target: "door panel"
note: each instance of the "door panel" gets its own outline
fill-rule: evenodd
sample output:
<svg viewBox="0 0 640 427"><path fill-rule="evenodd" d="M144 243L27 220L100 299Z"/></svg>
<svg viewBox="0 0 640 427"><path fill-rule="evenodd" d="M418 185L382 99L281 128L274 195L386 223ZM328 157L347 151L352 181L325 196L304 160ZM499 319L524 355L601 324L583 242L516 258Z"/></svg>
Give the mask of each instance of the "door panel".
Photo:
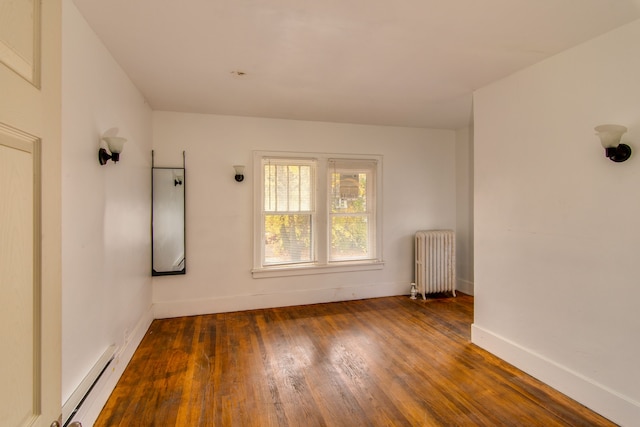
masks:
<svg viewBox="0 0 640 427"><path fill-rule="evenodd" d="M40 56L40 20L40 2L33 0L0 0L0 61L8 67L20 75L35 86L39 88Z"/></svg>
<svg viewBox="0 0 640 427"><path fill-rule="evenodd" d="M0 419L9 426L26 425L36 417L41 406L39 363L40 321L39 298L40 294L39 239L34 238L39 227L38 180L34 179L34 165L38 165L36 139L20 139L8 134L7 128L0 126L0 219L0 275L2 282L0 289L0 301L7 302L0 311L0 334L3 340L3 350L0 354L0 376L3 380L0 390Z"/></svg>

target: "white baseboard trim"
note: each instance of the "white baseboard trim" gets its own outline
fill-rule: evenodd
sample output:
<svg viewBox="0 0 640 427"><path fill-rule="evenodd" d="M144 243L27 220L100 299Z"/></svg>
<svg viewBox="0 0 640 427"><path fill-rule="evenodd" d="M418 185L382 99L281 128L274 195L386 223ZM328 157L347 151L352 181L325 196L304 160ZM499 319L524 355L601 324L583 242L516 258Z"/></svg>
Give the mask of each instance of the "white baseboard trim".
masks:
<svg viewBox="0 0 640 427"><path fill-rule="evenodd" d="M460 290L459 291L468 295L474 295L474 283L470 281L462 279L457 279L456 290Z"/></svg>
<svg viewBox="0 0 640 427"><path fill-rule="evenodd" d="M153 314L152 307L149 308L138 322L131 332L129 341L121 345L116 351L114 358L86 398L74 416L70 421L77 421L81 422L83 426L92 426L95 422L121 376L147 331L153 320Z"/></svg>
<svg viewBox="0 0 640 427"><path fill-rule="evenodd" d="M409 294L409 280L405 283L392 283L334 288L279 292L270 294L260 294L176 301L158 301L153 303L154 316L157 319L196 315L250 310L255 309L291 306L352 300Z"/></svg>
<svg viewBox="0 0 640 427"><path fill-rule="evenodd" d="M522 346L477 325L473 324L471 331L472 342L559 391L614 422L622 426L636 426L640 417L640 403L609 388L583 375L553 361Z"/></svg>
<svg viewBox="0 0 640 427"><path fill-rule="evenodd" d="M74 416L77 409L82 403L86 396L89 394L97 380L101 377L115 357L116 345L111 345L106 350L68 399L62 407L62 421L65 422Z"/></svg>

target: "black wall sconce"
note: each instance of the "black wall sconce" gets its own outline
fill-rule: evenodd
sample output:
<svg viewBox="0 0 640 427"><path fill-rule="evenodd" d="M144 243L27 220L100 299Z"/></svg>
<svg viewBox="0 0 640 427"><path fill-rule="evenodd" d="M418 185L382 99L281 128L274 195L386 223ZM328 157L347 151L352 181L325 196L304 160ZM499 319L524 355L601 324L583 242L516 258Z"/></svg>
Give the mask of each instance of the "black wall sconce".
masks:
<svg viewBox="0 0 640 427"><path fill-rule="evenodd" d="M234 165L233 167L235 171L235 181L240 182L242 182L244 179L244 174L243 174L245 166L243 165Z"/></svg>
<svg viewBox="0 0 640 427"><path fill-rule="evenodd" d="M105 136L101 138L101 141L105 142L107 146L109 151L102 147L99 150L98 157L101 165L106 165L106 164L110 158L116 164L119 160L119 156L122 151L124 144L127 140L125 138L114 136Z"/></svg>
<svg viewBox="0 0 640 427"><path fill-rule="evenodd" d="M611 160L615 162L623 162L630 158L632 151L630 146L620 142L622 135L627 132L627 128L624 126L612 124L606 124L595 127L595 130L601 141L602 145L605 149L605 155Z"/></svg>

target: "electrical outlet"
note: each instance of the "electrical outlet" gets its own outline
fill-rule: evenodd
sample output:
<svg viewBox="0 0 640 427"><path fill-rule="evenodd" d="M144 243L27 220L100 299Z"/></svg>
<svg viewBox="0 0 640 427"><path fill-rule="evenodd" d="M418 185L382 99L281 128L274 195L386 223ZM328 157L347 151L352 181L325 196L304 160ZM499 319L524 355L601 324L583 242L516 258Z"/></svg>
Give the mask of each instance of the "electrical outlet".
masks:
<svg viewBox="0 0 640 427"><path fill-rule="evenodd" d="M124 345L127 345L129 343L130 339L130 332L128 328L126 328L124 332Z"/></svg>

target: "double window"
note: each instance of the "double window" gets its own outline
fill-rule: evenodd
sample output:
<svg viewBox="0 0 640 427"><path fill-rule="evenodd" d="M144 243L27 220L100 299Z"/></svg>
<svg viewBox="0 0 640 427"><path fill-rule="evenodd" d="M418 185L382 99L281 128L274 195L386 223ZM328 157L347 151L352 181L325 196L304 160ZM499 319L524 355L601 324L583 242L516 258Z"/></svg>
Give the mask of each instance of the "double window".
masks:
<svg viewBox="0 0 640 427"><path fill-rule="evenodd" d="M333 268L351 271L355 269L381 268L380 225L380 187L381 156L343 156L319 154L273 153L256 153L254 160L254 188L256 205L255 220L254 268L253 273L255 277L286 274L307 274Z"/></svg>

